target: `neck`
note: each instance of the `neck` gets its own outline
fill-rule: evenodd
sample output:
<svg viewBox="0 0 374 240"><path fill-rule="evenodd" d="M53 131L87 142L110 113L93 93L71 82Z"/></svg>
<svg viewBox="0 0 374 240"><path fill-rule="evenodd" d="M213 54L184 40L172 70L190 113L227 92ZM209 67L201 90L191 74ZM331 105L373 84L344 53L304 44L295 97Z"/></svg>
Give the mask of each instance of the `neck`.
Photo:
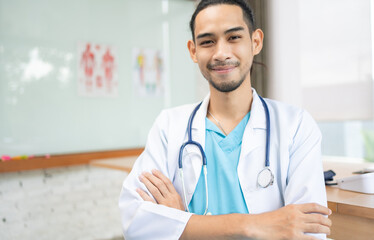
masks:
<svg viewBox="0 0 374 240"><path fill-rule="evenodd" d="M217 118L222 125L226 132L231 132L235 127L243 118L250 110L252 102L253 96L251 87L250 78L248 78L235 90L231 92L221 92L210 86L210 100L208 110L212 114Z"/></svg>
<svg viewBox="0 0 374 240"><path fill-rule="evenodd" d="M251 105L253 97L250 81L250 79L246 79L242 84L242 85L235 90L231 92L221 92L217 90L210 86L210 100L208 109L213 115L218 116L225 119L235 119L239 118L242 119L250 110Z"/></svg>

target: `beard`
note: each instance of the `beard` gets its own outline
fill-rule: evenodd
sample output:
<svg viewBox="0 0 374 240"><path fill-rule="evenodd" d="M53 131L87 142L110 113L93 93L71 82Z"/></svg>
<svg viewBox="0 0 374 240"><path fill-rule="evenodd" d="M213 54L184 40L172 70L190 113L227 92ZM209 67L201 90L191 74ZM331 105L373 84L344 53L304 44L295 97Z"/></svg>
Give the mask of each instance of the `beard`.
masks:
<svg viewBox="0 0 374 240"><path fill-rule="evenodd" d="M226 81L222 82L218 81L213 81L213 80L210 74L207 74L204 76L211 85L217 90L221 92L225 92L225 93L233 91L237 89L244 81L246 77L250 71L250 67L249 66L249 70L245 72L240 76L238 80L233 79L233 80ZM207 63L207 68L208 70L212 70L216 67L232 66L237 67L240 65L240 61L232 61L228 62L220 62L213 64Z"/></svg>
<svg viewBox="0 0 374 240"><path fill-rule="evenodd" d="M235 90L242 84L245 79L245 77L244 75L241 79L237 80L232 80L228 82L217 83L212 80L211 78L207 79L210 84L217 90L221 92L230 92Z"/></svg>

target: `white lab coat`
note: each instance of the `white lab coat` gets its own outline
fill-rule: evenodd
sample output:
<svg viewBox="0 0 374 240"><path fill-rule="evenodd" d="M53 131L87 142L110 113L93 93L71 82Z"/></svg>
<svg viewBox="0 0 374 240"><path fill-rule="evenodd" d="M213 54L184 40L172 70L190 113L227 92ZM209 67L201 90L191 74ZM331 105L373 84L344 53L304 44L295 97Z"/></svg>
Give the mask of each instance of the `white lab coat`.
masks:
<svg viewBox="0 0 374 240"><path fill-rule="evenodd" d="M266 120L263 106L255 90L253 88L253 102L251 108L251 114L242 139L242 148L238 165L238 176L248 210L250 214L262 213L278 209L289 204L308 203L313 202L327 206L321 157L321 134L315 122L309 114L301 109L271 100L265 99L269 109L271 134L270 139L270 168L275 175L274 184L264 189L257 186L257 175L264 168L265 160L266 128ZM150 239L178 239L182 233L192 213L190 213L143 201L136 191L136 187L146 190L144 185L139 181L138 177L142 172L157 169L171 179L178 193L183 197L183 192L180 177L178 173L178 158L180 147L187 139L187 125L190 114L197 104L190 104L162 111L156 120L150 131L145 149L136 162L131 172L124 182L119 201L124 235L126 240L137 239L145 240ZM200 156L197 148L189 148L183 155L183 164L187 201L191 200L200 175L202 165ZM204 147L205 143L205 120L209 99L209 94L204 100L195 117L192 127L192 138ZM323 234L316 237L325 238Z"/></svg>

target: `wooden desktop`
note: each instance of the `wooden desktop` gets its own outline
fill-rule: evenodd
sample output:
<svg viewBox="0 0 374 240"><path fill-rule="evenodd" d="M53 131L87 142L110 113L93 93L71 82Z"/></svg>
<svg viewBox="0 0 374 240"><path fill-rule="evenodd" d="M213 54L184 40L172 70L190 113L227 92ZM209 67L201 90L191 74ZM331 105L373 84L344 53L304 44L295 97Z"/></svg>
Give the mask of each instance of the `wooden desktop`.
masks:
<svg viewBox="0 0 374 240"><path fill-rule="evenodd" d="M339 189L337 186L326 186L327 199L329 208L334 212L330 217L333 223L330 238L339 240L352 239L350 240L370 239L374 239L374 194L366 194L344 190ZM333 170L336 174L335 179L351 176L353 172L367 168L373 168L374 164L364 163L350 163L331 161L324 161L324 170Z"/></svg>
<svg viewBox="0 0 374 240"><path fill-rule="evenodd" d="M332 220L333 224L329 238L337 240L349 240L374 239L374 194L366 194L348 191L339 189L337 186L326 186L328 205L333 212L330 218ZM373 168L374 164L364 163L352 163L338 162L324 159L324 170L332 170L337 174L334 179L351 176L353 172L369 167ZM90 164L94 166L103 167L130 172L137 157L126 157L98 160L92 161Z"/></svg>

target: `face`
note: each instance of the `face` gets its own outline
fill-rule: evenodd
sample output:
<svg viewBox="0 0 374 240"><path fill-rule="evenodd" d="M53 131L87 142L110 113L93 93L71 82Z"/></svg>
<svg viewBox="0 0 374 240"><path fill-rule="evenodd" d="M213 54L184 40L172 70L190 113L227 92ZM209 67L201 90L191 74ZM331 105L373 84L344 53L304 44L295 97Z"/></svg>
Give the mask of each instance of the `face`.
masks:
<svg viewBox="0 0 374 240"><path fill-rule="evenodd" d="M238 88L245 81L250 81L250 70L252 65L253 57L261 51L263 34L261 30L254 31L251 37L248 27L243 18L243 14L242 10L239 6L233 5L220 4L208 7L200 12L196 17L195 22L195 41L189 40L188 46L192 60L198 64L201 72L213 88L221 92L231 92Z"/></svg>

